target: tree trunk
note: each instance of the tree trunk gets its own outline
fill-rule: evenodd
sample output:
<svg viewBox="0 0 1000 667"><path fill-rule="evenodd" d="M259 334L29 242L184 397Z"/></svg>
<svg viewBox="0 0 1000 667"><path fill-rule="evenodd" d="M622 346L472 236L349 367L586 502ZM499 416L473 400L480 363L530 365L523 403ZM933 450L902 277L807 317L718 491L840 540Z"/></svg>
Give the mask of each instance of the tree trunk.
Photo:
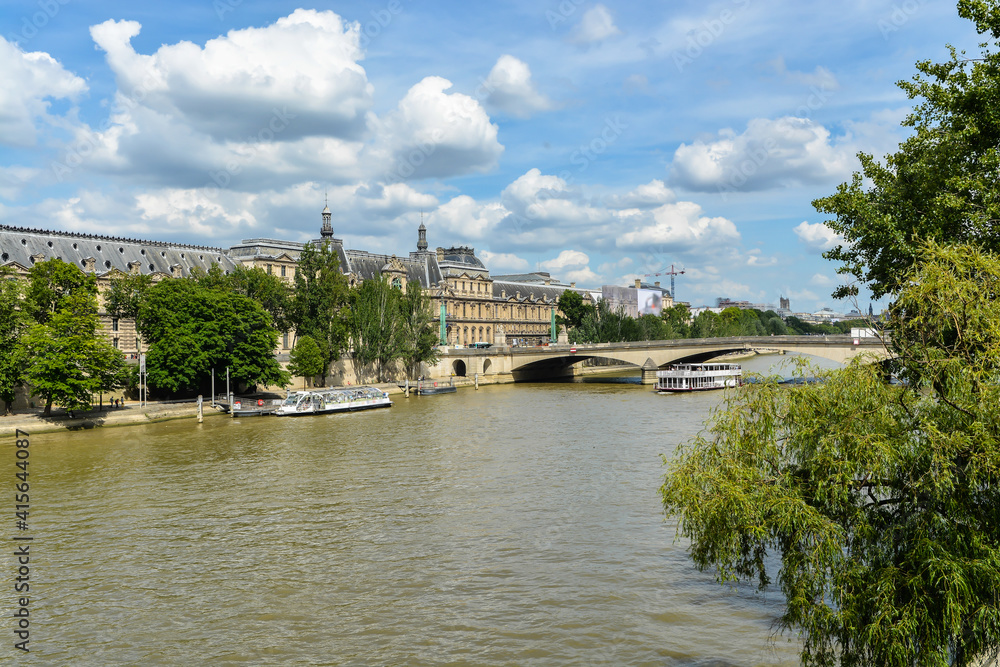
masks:
<svg viewBox="0 0 1000 667"><path fill-rule="evenodd" d="M43 414L45 416L51 416L52 399L50 398L48 399L47 400L46 405Z"/></svg>

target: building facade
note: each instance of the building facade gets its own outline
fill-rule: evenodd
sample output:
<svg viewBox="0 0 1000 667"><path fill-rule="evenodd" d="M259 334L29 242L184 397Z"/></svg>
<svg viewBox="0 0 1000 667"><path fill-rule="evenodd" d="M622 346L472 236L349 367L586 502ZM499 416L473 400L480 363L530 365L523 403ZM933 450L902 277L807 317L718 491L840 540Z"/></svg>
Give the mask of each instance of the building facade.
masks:
<svg viewBox="0 0 1000 667"><path fill-rule="evenodd" d="M334 234L329 206L323 208L320 237L311 243L329 243L351 285L383 275L394 285L404 290L409 282L417 282L432 300L435 319L444 311L445 344L466 346L475 343L531 345L548 340L559 296L567 289L577 290L588 304L593 302L588 291L549 280L544 284L521 282L510 276L493 277L470 246L428 249L426 225L419 226L416 249L400 256L349 249ZM173 277L189 277L194 269L208 271L214 263L227 273L240 264L260 268L292 285L304 243L264 238L246 239L228 249L69 232L30 229L0 225L0 266L7 266L24 276L34 263L51 258L59 258L95 275L102 293L117 273L141 273L151 275L155 281ZM118 321L105 313L103 299L99 299L104 333L128 356L143 350L133 321ZM293 331L280 339L278 353L287 353L295 343Z"/></svg>

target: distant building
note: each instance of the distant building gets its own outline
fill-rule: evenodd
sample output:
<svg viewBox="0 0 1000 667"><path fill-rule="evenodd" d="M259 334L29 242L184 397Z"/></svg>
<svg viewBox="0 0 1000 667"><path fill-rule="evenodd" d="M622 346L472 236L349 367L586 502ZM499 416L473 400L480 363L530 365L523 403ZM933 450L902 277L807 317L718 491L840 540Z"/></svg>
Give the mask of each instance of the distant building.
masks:
<svg viewBox="0 0 1000 667"><path fill-rule="evenodd" d="M669 291L656 282L652 284L644 283L639 279L635 279L634 285L630 287L623 287L608 285L602 286L601 299L607 302L612 311L617 311L620 307L625 314L631 317L637 317L642 314L652 314L659 315L664 308L671 308L674 303Z"/></svg>

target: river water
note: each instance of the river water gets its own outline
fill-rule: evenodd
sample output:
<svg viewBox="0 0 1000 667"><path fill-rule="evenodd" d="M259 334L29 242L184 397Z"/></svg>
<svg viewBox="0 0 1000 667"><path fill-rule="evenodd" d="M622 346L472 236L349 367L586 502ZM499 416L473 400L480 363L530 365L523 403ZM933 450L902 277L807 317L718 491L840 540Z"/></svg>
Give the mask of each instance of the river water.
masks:
<svg viewBox="0 0 1000 667"><path fill-rule="evenodd" d="M798 640L772 634L781 594L721 585L692 566L656 496L664 471L660 457L697 432L722 393L659 396L648 387L621 381L490 386L436 397L395 398L392 409L319 417L186 420L136 427L33 436L31 448L32 517L32 656L38 664L110 665L277 664L386 665L797 665ZM776 358L766 356L744 365L761 371ZM7 591L12 590L13 560L8 556ZM13 462L13 442L0 449Z"/></svg>

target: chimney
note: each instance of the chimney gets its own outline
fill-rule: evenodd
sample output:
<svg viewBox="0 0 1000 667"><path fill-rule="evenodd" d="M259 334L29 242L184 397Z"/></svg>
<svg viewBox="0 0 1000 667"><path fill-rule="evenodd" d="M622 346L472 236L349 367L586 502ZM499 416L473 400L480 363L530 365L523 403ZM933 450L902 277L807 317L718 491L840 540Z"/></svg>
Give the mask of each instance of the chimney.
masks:
<svg viewBox="0 0 1000 667"><path fill-rule="evenodd" d="M660 281L656 281L655 283L654 281L654 286L658 288L660 287Z"/></svg>
<svg viewBox="0 0 1000 667"><path fill-rule="evenodd" d="M576 286L576 282L571 282L570 286L571 288L575 288Z"/></svg>
<svg viewBox="0 0 1000 667"><path fill-rule="evenodd" d="M639 289L641 286L641 279L637 278L636 278L634 282L634 285L636 289Z"/></svg>

